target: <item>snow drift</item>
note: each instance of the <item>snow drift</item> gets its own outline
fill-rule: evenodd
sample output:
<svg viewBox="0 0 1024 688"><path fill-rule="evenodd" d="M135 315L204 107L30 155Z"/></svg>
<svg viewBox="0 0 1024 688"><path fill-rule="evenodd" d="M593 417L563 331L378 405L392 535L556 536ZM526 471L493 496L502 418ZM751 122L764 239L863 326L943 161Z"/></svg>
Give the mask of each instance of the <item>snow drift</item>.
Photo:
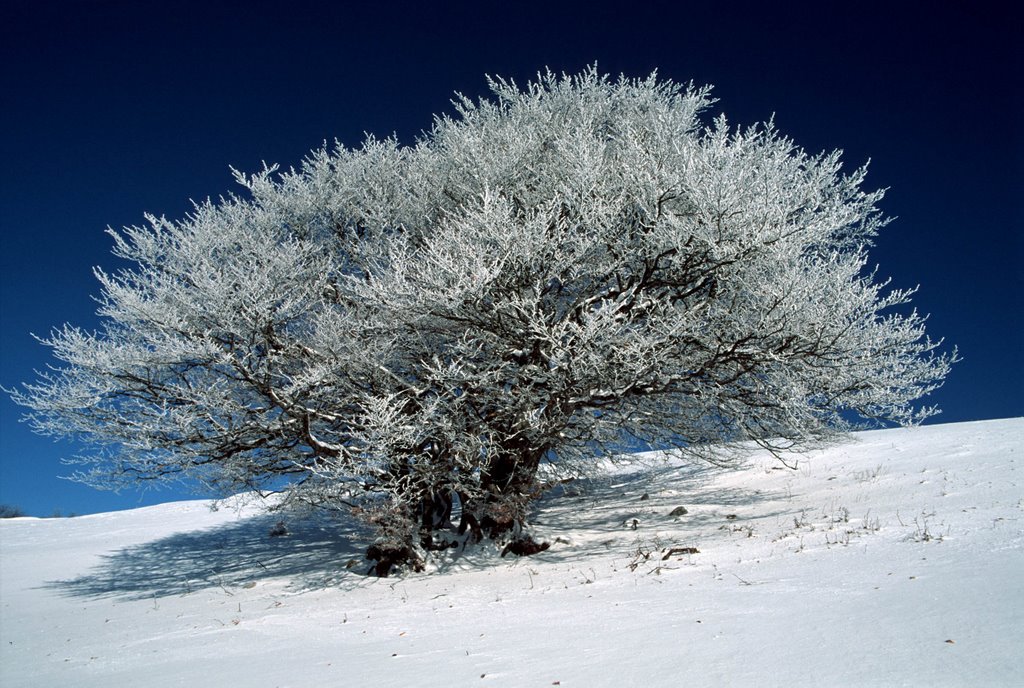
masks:
<svg viewBox="0 0 1024 688"><path fill-rule="evenodd" d="M11 519L0 522L0 682L6 687L148 685L375 686L569 686L1020 685L1024 680L1024 505L1020 479L1024 418L860 433L845 444L803 456L792 471L765 454L753 454L740 471L658 464L610 471L602 480L567 485L561 499L540 505L531 522L552 547L536 557L501 559L493 549L454 554L431 573L381 580L366 577L351 563L361 561L358 539L326 520L288 521L286 537L269 536L279 517L245 507L191 501L69 519Z"/></svg>

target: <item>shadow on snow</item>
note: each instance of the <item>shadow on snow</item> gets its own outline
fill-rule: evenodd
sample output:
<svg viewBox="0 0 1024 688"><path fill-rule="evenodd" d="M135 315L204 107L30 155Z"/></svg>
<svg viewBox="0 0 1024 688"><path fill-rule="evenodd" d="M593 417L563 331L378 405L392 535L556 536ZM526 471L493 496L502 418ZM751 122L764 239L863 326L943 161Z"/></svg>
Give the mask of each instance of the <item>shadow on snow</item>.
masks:
<svg viewBox="0 0 1024 688"><path fill-rule="evenodd" d="M593 479L571 483L542 500L531 522L553 546L536 557L541 560L558 562L579 560L616 553L626 556L636 551L637 545L661 540L665 546L694 546L704 538L718 534L719 528L741 523L750 516L749 507L777 500L784 495L776 490L713 486L715 474L730 470L704 464L679 466L662 464L632 467ZM766 511L762 508L757 511L756 518L779 516L785 512L777 510ZM672 510L680 506L686 509L686 515L672 516ZM743 515L738 522L735 511Z"/></svg>
<svg viewBox="0 0 1024 688"><path fill-rule="evenodd" d="M270 532L282 515L266 514L207 529L177 534L103 555L103 562L87 574L73 579L46 582L47 587L73 597L141 599L187 594L201 589L238 587L273 578L288 578L296 591L334 586L350 587L372 580L364 577L368 564L362 557L373 535L353 523L314 515L287 519L288 536L270 537ZM642 467L577 481L553 489L538 503L531 522L542 539L550 540L552 548L535 556L538 561L556 562L579 561L616 552L626 556L642 540L658 537L658 533L670 529L677 544L688 544L717 529L731 510L776 498L776 494L764 491L708 487L717 469L709 466L661 466ZM459 551L452 550L434 556L434 576L463 569L492 565L499 560L512 565L517 557L497 560L494 547L487 542ZM686 506L689 513L679 518L667 515L675 505Z"/></svg>
<svg viewBox="0 0 1024 688"><path fill-rule="evenodd" d="M281 519L281 514L263 514L221 526L173 535L150 542L127 547L103 556L103 562L85 575L70 580L48 581L45 586L68 596L83 597L141 599L187 594L201 589L238 587L271 578L289 578L293 589L301 590L335 585L346 573L345 564L353 559L362 560L366 538L352 526L318 516L287 519L288 535L272 538L269 533Z"/></svg>

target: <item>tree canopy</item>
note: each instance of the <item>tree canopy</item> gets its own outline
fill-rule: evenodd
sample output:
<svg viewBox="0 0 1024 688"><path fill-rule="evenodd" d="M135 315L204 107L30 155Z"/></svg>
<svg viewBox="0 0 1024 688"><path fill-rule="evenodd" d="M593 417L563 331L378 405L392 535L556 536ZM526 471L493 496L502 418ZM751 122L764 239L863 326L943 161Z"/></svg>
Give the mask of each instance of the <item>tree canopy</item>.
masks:
<svg viewBox="0 0 1024 688"><path fill-rule="evenodd" d="M715 447L751 441L778 451L799 451L863 423L916 423L937 411L914 403L941 384L955 358L925 336L922 317L905 309L913 290L891 289L866 267L872 240L886 221L877 208L884 192L862 190L866 169L842 172L839 152L809 155L769 123L745 128L699 118L714 103L709 90L656 78L611 80L591 68L576 76L544 74L524 88L503 79L490 79L492 97L475 102L459 96L453 116L441 116L414 146L369 138L358 148L326 147L311 154L298 169L235 175L245 192L199 205L183 220L148 217L148 224L113 232L116 254L134 265L112 274L99 270L101 332L65 326L44 341L63 365L13 393L40 433L83 438L96 446L77 478L106 488L186 476L222 491L283 489L285 505L307 504L347 510L375 525L378 537L367 553L383 576L396 564L421 565L425 551L457 542L451 511L461 512L462 537L494 538L523 554L541 548L525 531L528 509L552 475L586 473L605 454L630 446L671 447L707 458Z"/></svg>

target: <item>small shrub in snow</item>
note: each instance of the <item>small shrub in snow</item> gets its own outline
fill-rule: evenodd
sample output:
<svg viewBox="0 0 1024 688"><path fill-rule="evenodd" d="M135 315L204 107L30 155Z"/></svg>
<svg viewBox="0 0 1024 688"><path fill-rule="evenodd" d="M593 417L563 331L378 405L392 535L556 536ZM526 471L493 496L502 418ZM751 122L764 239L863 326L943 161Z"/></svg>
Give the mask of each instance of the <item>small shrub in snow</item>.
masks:
<svg viewBox="0 0 1024 688"><path fill-rule="evenodd" d="M6 504L0 504L0 518L16 518L25 516L25 514L19 507Z"/></svg>

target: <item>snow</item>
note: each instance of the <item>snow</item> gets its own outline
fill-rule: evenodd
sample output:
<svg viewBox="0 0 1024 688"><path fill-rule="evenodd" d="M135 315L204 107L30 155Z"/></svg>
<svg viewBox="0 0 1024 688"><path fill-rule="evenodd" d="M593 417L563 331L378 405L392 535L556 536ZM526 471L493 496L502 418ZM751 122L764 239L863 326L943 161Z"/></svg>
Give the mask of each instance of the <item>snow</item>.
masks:
<svg viewBox="0 0 1024 688"><path fill-rule="evenodd" d="M379 581L345 568L365 547L358 534L325 522L289 520L287 537L268 537L279 517L249 506L211 510L209 501L193 501L66 519L11 518L0 522L0 682L5 688L61 686L495 686L951 686L1024 685L1024 491L1020 486L1024 418L860 433L845 444L802 456L793 471L764 454L754 453L739 471L680 465L616 468L601 480L566 486L566 495L543 503L533 518L538 535L552 542L550 550L526 559L501 559L493 549L478 548L424 573ZM667 516L680 505L686 515Z"/></svg>

